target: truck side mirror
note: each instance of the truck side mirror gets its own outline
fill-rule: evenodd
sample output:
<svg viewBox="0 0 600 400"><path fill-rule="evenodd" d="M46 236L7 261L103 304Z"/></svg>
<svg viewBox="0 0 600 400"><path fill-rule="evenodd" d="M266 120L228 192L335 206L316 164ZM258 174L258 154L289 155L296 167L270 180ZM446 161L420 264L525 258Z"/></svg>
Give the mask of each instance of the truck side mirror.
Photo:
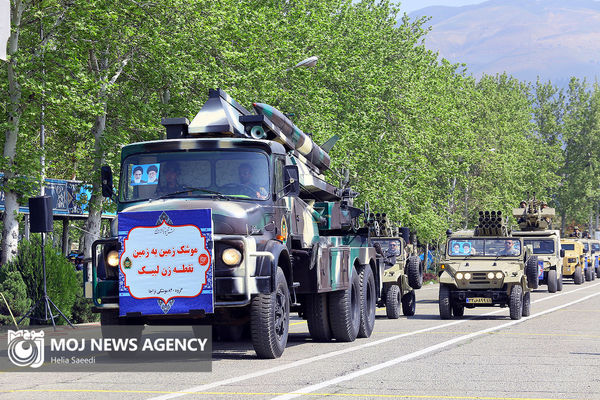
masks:
<svg viewBox="0 0 600 400"><path fill-rule="evenodd" d="M561 248L560 251L560 256L561 258L565 257L565 249Z"/></svg>
<svg viewBox="0 0 600 400"><path fill-rule="evenodd" d="M106 165L101 167L101 175L102 189L102 193L103 197L109 198L113 196L114 192L113 187L113 182L112 171L110 167Z"/></svg>
<svg viewBox="0 0 600 400"><path fill-rule="evenodd" d="M286 165L284 168L284 196L299 196L300 191L299 172L297 165Z"/></svg>

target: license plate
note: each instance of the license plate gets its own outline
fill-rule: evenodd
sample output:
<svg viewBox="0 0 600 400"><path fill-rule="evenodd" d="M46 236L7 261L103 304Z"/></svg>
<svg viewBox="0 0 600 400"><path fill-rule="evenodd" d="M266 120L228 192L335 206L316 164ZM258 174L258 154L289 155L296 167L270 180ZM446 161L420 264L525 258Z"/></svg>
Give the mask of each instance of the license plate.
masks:
<svg viewBox="0 0 600 400"><path fill-rule="evenodd" d="M466 303L475 304L490 304L492 303L492 299L490 298L467 298L466 301Z"/></svg>

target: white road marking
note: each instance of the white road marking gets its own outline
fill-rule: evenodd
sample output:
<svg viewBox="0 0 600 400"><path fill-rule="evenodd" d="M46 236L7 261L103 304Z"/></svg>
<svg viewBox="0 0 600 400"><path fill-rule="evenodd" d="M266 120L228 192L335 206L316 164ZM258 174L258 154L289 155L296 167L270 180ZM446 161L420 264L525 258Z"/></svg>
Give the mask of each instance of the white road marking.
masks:
<svg viewBox="0 0 600 400"><path fill-rule="evenodd" d="M147 400L165 400L180 397L195 392L201 392L218 387L236 383L274 373L278 373L285 370L309 364L313 362L349 353L406 337L436 330L464 323L475 319L500 313L506 312L505 307L494 311L457 320L428 328L397 335L358 345L299 360L286 364L273 367L247 374L226 379L190 388L178 392L150 398ZM532 303L540 302L560 296L572 293L595 286L600 285L600 283L593 285L589 285L576 289L553 294L547 297L533 301Z"/></svg>
<svg viewBox="0 0 600 400"><path fill-rule="evenodd" d="M360 377L395 365L450 346L476 337L521 323L533 318L535 318L581 302L596 296L600 295L600 291L574 301L560 305L518 320L514 320L500 325L451 339L406 355L363 369L317 384L308 386L290 393L272 398L272 400L287 400L299 397L305 394L311 393L321 389Z"/></svg>

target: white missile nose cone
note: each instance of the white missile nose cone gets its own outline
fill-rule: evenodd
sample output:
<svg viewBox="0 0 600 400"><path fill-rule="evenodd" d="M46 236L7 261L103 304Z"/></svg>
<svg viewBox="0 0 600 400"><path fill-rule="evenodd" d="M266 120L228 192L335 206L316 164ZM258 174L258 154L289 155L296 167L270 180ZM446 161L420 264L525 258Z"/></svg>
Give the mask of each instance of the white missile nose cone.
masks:
<svg viewBox="0 0 600 400"><path fill-rule="evenodd" d="M316 56L312 56L308 58L301 61L297 64L296 64L294 68L303 67L314 67L316 64L318 60L318 57Z"/></svg>

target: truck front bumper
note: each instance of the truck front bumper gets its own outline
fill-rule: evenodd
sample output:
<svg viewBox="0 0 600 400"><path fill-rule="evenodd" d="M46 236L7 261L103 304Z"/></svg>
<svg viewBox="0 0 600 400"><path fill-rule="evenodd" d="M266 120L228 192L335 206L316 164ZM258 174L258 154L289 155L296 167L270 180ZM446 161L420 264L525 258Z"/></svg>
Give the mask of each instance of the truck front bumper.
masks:
<svg viewBox="0 0 600 400"><path fill-rule="evenodd" d="M451 299L453 303L463 305L467 307L505 305L509 303L509 297L505 289L490 289L488 290L453 290L451 293Z"/></svg>

